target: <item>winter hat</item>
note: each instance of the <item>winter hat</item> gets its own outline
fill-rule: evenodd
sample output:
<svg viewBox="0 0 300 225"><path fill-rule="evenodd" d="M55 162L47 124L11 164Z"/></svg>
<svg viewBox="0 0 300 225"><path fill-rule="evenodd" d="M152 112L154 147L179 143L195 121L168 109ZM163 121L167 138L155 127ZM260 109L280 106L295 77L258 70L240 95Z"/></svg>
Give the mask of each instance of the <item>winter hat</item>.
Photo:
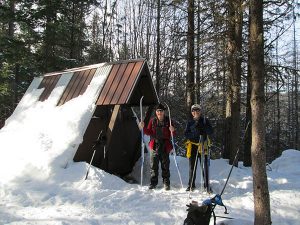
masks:
<svg viewBox="0 0 300 225"><path fill-rule="evenodd" d="M156 106L156 110L165 110L166 109L164 105L160 103Z"/></svg>
<svg viewBox="0 0 300 225"><path fill-rule="evenodd" d="M199 104L195 104L191 106L191 111L194 110L200 110L200 108L201 108Z"/></svg>

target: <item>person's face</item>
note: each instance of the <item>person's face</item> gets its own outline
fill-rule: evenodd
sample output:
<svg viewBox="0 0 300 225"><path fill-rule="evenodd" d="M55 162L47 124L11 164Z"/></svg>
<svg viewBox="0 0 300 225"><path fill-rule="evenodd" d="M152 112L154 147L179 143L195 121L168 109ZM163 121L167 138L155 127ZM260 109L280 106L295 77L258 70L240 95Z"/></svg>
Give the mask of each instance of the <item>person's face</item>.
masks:
<svg viewBox="0 0 300 225"><path fill-rule="evenodd" d="M157 109L156 112L156 116L157 116L159 120L163 120L164 116L164 110L160 109Z"/></svg>
<svg viewBox="0 0 300 225"><path fill-rule="evenodd" d="M198 109L196 108L192 110L192 114L193 118L198 119L200 117L201 113L200 109Z"/></svg>

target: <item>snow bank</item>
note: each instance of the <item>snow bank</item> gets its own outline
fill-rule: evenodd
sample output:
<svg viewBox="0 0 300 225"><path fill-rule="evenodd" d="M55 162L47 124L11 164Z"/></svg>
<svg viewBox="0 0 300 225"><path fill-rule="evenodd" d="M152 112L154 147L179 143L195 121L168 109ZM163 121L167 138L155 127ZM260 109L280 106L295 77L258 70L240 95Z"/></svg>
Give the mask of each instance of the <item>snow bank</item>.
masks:
<svg viewBox="0 0 300 225"><path fill-rule="evenodd" d="M97 97L109 70L102 71L100 66L96 72L94 77L84 94L67 102L61 106L56 106L67 84L71 80L72 73L66 73L62 75L48 99L44 102L38 101L39 97L44 89L37 89L42 79L40 78L35 78L11 117L7 119L5 125L0 131L0 182L5 183L25 174L35 176L40 179L47 179L51 174L55 174L60 168L65 168L72 160L79 144L82 142L84 133L95 108L95 101Z"/></svg>

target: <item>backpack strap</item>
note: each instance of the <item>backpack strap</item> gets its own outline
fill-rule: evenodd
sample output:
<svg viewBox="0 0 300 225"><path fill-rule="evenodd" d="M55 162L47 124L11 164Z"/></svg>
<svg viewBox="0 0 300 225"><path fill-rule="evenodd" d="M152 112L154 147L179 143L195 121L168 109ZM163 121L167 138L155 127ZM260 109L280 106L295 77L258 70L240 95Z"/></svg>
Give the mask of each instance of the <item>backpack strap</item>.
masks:
<svg viewBox="0 0 300 225"><path fill-rule="evenodd" d="M216 225L216 216L214 210L216 205L214 204L213 204L211 209L214 220L214 225Z"/></svg>
<svg viewBox="0 0 300 225"><path fill-rule="evenodd" d="M212 212L214 220L214 225L216 225L216 216L213 208Z"/></svg>

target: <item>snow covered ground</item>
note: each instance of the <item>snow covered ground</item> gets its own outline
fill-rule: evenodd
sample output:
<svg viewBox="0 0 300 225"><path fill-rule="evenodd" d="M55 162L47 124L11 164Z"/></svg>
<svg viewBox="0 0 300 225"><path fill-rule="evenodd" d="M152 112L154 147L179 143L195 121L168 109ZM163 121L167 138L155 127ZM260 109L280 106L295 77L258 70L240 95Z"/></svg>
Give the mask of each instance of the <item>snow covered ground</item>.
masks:
<svg viewBox="0 0 300 225"><path fill-rule="evenodd" d="M133 225L138 224L165 225L182 224L186 216L186 204L190 202L188 195L180 186L174 162L171 166L171 180L172 190L164 191L161 184L157 190L149 191L146 186L141 187L137 184L129 184L120 179L101 170L92 168L88 180L84 180L88 164L82 163L71 163L67 169L61 168L55 175L51 174L50 178L44 179L33 169L21 174L8 183L1 184L0 199L0 224L23 224L80 225L89 224L93 225L104 224L128 224ZM300 216L300 188L299 175L300 151L289 150L284 152L283 156L271 164L272 171L268 171L270 195L271 196L272 218L273 224L282 225L294 225L299 224ZM253 202L251 169L240 166L234 169L230 181L223 196L223 201L227 206L230 215L223 215L223 208L216 207L216 214L222 216L229 216L235 218L234 220L217 218L217 224L240 225L253 224ZM212 185L215 192L221 191L225 179L230 168L224 160L214 160L211 165L212 173ZM183 177L184 183L187 183L187 160L179 157L178 161ZM197 190L191 194L192 199L200 202L210 196ZM0 168L8 172L13 167L7 168Z"/></svg>
<svg viewBox="0 0 300 225"><path fill-rule="evenodd" d="M42 91L36 88L41 80L35 80L12 116L6 121L6 125L0 131L0 224L21 225L97 225L124 224L135 225L139 224L152 225L182 225L187 214L186 205L193 199L201 202L210 196L198 189L191 194L190 200L186 191L181 188L173 157L171 157L171 191L164 191L160 180L158 189L149 191L147 187L149 174L145 174L145 183L142 187L138 184L130 184L117 177L96 168L91 167L88 179L84 180L88 165L82 162L78 163L71 162L76 149L82 140L82 135L94 108L94 97L98 95L96 88L102 85L103 79L100 75L94 79L85 94L76 98L59 107L55 106L63 90L63 84L69 81L69 75L65 73L47 101L39 103L37 100ZM300 151L294 150L286 150L281 157L274 161L268 168L268 175L271 204L272 222L276 225L295 225L300 224ZM224 215L224 209L216 206L216 214L220 216L230 216L235 219L217 218L217 224L240 225L248 225L253 224L253 208L252 175L251 168L245 168L240 163L238 168L234 168L228 184L223 195L223 202L227 207L230 214ZM230 169L226 160L220 159L211 161L211 184L215 193L219 193L222 189ZM188 159L177 157L184 185L188 183ZM199 187L199 177L196 184ZM139 169L138 162L135 169Z"/></svg>

